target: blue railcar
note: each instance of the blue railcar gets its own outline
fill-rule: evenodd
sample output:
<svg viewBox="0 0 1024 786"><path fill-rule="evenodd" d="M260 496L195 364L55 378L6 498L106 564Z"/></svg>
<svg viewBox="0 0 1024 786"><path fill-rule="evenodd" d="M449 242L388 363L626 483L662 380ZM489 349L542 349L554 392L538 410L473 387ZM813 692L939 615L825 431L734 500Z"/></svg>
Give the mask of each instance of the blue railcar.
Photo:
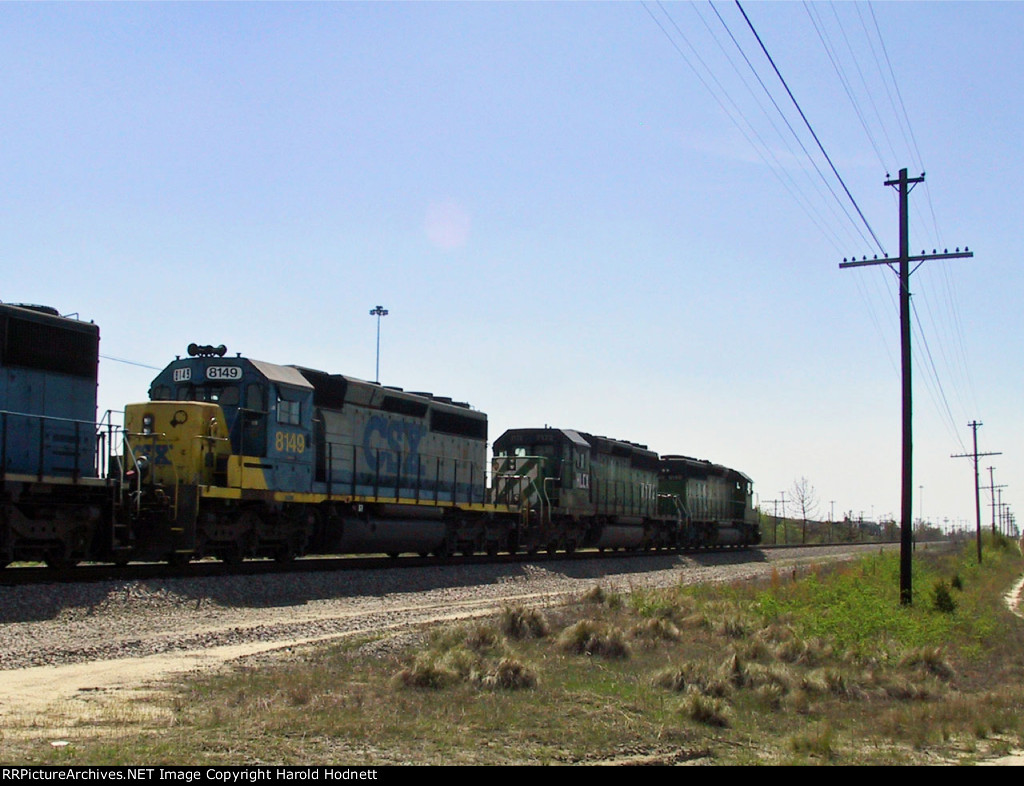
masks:
<svg viewBox="0 0 1024 786"><path fill-rule="evenodd" d="M95 324L61 316L55 309L42 306L0 304L0 513L0 564L18 560L44 560L57 566L73 563L105 548L95 542L110 533L99 524L107 519L110 495L98 465L96 424L99 330Z"/></svg>

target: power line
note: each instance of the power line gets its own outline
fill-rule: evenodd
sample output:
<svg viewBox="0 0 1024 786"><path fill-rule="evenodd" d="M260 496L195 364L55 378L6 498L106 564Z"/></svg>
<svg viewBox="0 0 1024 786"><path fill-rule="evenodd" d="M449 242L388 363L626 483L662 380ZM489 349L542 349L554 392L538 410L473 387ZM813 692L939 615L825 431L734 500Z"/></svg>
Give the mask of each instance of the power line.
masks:
<svg viewBox="0 0 1024 786"><path fill-rule="evenodd" d="M812 127L799 104L796 100L782 75L741 5L739 0L735 0L736 5L771 65L819 148L842 187L880 251L885 254L885 250L875 234L856 201L853 197Z"/></svg>
<svg viewBox="0 0 1024 786"><path fill-rule="evenodd" d="M100 354L100 358L126 364L154 370L158 371L163 370L159 367L156 367L139 362L129 360L106 355Z"/></svg>

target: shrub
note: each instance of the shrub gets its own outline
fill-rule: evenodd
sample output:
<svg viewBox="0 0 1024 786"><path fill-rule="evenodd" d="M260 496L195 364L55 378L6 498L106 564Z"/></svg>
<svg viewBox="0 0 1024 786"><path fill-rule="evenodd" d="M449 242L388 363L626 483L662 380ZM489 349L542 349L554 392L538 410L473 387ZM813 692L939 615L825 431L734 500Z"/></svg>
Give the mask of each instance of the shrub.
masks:
<svg viewBox="0 0 1024 786"><path fill-rule="evenodd" d="M629 649L618 630L607 628L591 620L582 620L563 631L558 640L559 647L564 651L576 654L585 654L610 659L623 659L628 658L630 654Z"/></svg>
<svg viewBox="0 0 1024 786"><path fill-rule="evenodd" d="M582 600L586 602L598 604L604 604L606 597L606 591L600 585L596 585L583 594Z"/></svg>
<svg viewBox="0 0 1024 786"><path fill-rule="evenodd" d="M397 685L404 687L438 689L457 683L459 677L458 673L440 664L434 660L417 658L415 662L409 666L402 669L394 678Z"/></svg>
<svg viewBox="0 0 1024 786"><path fill-rule="evenodd" d="M599 585L595 585L582 596L582 601L601 605L605 605L613 609L621 608L623 604L623 598L619 593L606 590Z"/></svg>
<svg viewBox="0 0 1024 786"><path fill-rule="evenodd" d="M957 607L957 603L951 594L950 589L944 581L940 580L935 583L932 592L932 604L934 609L941 612L951 614L955 612Z"/></svg>
<svg viewBox="0 0 1024 786"><path fill-rule="evenodd" d="M464 641L466 647L473 652L482 655L503 653L506 649L504 640L499 632L490 626L480 625L471 629L466 633Z"/></svg>
<svg viewBox="0 0 1024 786"><path fill-rule="evenodd" d="M487 687L509 690L530 689L536 687L538 681L536 675L524 665L514 658L503 658L492 672L483 677L482 684Z"/></svg>
<svg viewBox="0 0 1024 786"><path fill-rule="evenodd" d="M706 725L722 728L727 728L730 724L725 703L720 699L703 695L699 693L690 693L684 702L682 711L685 716L694 721Z"/></svg>
<svg viewBox="0 0 1024 786"><path fill-rule="evenodd" d="M540 611L517 606L504 608L501 614L499 625L502 632L508 637L516 640L528 638L543 638L547 636L549 631L546 619Z"/></svg>
<svg viewBox="0 0 1024 786"><path fill-rule="evenodd" d="M670 620L658 617L645 620L634 627L633 632L634 637L657 639L672 641L677 641L681 639L681 634L679 630Z"/></svg>
<svg viewBox="0 0 1024 786"><path fill-rule="evenodd" d="M666 669L655 676L655 685L677 692L682 692L690 686L700 686L706 684L707 680L693 663L686 663L675 669Z"/></svg>
<svg viewBox="0 0 1024 786"><path fill-rule="evenodd" d="M900 663L903 667L920 669L939 678L948 680L954 676L954 671L951 665L944 659L942 651L937 647L923 647L912 650L901 659Z"/></svg>

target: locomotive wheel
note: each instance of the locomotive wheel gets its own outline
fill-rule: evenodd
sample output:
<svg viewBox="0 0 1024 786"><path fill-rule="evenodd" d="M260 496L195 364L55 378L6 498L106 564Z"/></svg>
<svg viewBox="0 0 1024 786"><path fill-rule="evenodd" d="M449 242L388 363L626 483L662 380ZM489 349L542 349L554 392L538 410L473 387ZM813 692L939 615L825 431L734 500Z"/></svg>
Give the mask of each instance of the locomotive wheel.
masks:
<svg viewBox="0 0 1024 786"><path fill-rule="evenodd" d="M284 545L276 549L274 553L273 558L277 563L282 564L291 562L295 560L297 556L295 549L290 545Z"/></svg>
<svg viewBox="0 0 1024 786"><path fill-rule="evenodd" d="M65 571L74 568L80 561L70 556L53 554L47 554L44 560L47 567L57 571Z"/></svg>

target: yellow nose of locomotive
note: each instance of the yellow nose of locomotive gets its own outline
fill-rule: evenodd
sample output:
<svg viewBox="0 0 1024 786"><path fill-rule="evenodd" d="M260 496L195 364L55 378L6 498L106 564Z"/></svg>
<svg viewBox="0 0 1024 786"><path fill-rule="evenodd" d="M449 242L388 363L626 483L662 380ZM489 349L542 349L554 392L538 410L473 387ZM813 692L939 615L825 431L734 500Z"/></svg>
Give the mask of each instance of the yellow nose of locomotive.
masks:
<svg viewBox="0 0 1024 786"><path fill-rule="evenodd" d="M143 403L127 405L125 409L126 462L144 469L150 482L166 485L188 484L213 485L215 472L225 464L223 458L231 453L224 413L218 404L199 402L150 401Z"/></svg>

